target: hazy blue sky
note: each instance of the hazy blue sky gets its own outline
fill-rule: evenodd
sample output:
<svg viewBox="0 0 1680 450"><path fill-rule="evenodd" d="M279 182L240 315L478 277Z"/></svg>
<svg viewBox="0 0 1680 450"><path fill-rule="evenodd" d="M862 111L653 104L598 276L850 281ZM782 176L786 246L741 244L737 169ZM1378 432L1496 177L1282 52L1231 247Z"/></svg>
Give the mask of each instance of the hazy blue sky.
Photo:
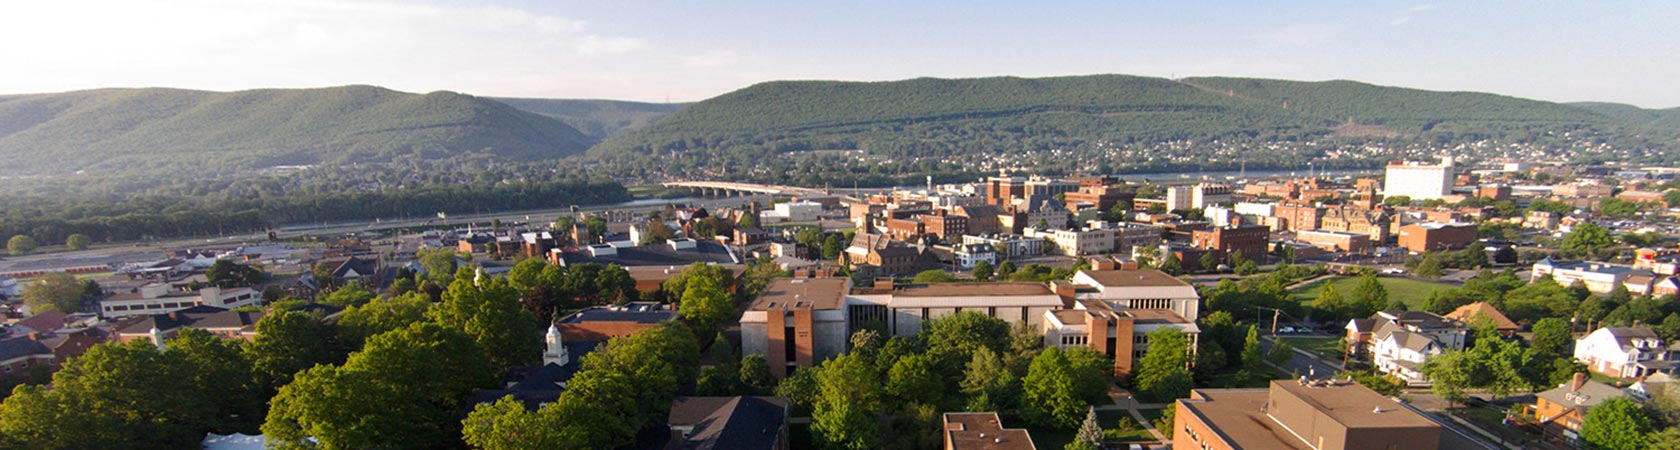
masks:
<svg viewBox="0 0 1680 450"><path fill-rule="evenodd" d="M480 95L693 101L774 79L888 80L918 77L1036 76L1117 73L1172 77L1223 75L1313 80L1340 79L1440 90L1475 90L1557 101L1616 101L1648 107L1680 107L1680 2L1479 1L1475 2L1290 2L1291 6L1267 6L1260 2L1081 1L999 2L890 1L660 2L636 0L451 2L392 2L368 0L38 1L0 6L0 93L44 92L115 86L161 86L217 90L371 84L409 91L451 90Z"/></svg>

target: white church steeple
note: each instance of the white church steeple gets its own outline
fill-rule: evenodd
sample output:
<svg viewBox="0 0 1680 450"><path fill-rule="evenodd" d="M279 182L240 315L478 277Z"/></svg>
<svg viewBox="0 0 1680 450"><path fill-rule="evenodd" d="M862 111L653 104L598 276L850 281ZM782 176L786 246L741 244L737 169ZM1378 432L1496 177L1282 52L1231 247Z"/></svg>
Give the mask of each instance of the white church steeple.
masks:
<svg viewBox="0 0 1680 450"><path fill-rule="evenodd" d="M543 356L543 365L553 364L563 366L569 363L569 355L563 344L562 337L556 326L552 325L548 329L545 339L546 343L546 350Z"/></svg>

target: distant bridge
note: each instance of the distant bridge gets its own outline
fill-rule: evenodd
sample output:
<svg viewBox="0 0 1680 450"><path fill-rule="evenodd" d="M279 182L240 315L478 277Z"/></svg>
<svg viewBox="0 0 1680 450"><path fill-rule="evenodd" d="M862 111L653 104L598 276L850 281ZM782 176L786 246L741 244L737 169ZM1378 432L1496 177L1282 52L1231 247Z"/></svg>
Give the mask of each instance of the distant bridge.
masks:
<svg viewBox="0 0 1680 450"><path fill-rule="evenodd" d="M824 191L819 189L747 183L706 181L681 181L662 183L662 186L670 188L686 188L696 190L703 196L716 197L726 197L744 195L795 196L808 196L829 195Z"/></svg>

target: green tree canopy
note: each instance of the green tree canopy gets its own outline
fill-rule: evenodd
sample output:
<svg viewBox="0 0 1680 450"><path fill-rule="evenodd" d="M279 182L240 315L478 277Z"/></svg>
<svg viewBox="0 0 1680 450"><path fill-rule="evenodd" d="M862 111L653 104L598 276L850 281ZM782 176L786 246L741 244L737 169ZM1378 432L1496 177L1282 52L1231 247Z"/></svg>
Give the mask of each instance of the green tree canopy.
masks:
<svg viewBox="0 0 1680 450"><path fill-rule="evenodd" d="M269 389L276 389L291 382L294 374L319 364L335 364L343 360L344 355L338 347L331 330L319 320L301 312L275 309L256 322L257 335L245 344L244 350L259 377Z"/></svg>
<svg viewBox="0 0 1680 450"><path fill-rule="evenodd" d="M1650 420L1634 401L1626 397L1618 397L1605 400L1588 410L1581 426L1581 439L1596 448L1608 450L1644 450L1646 436L1653 430Z"/></svg>
<svg viewBox="0 0 1680 450"><path fill-rule="evenodd" d="M76 280L74 276L59 272L53 272L41 276L31 282L26 282L22 296L25 304L33 314L51 310L69 313L79 312L87 305L87 299L84 284Z"/></svg>
<svg viewBox="0 0 1680 450"><path fill-rule="evenodd" d="M360 306L350 306L339 315L335 323L340 342L350 349L360 349L368 338L383 333L403 328L425 320L425 314L432 304L425 295L417 292L410 292L396 297L378 297Z"/></svg>
<svg viewBox="0 0 1680 450"><path fill-rule="evenodd" d="M83 250L88 248L92 244L92 239L87 235L79 233L68 235L65 242L66 247L72 250Z"/></svg>
<svg viewBox="0 0 1680 450"><path fill-rule="evenodd" d="M33 252L41 245L36 239L28 235L19 234L11 237L7 243L7 248L10 254L15 255L25 255Z"/></svg>

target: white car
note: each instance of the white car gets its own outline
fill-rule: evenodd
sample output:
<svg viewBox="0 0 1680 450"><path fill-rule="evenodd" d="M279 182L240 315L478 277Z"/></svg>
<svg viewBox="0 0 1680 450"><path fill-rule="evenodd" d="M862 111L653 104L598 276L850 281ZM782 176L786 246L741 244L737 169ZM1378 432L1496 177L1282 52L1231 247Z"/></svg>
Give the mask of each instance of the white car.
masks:
<svg viewBox="0 0 1680 450"><path fill-rule="evenodd" d="M1405 269L1396 267L1397 268L1391 268L1383 270L1381 273L1385 274L1394 275L1400 275L1406 273Z"/></svg>

